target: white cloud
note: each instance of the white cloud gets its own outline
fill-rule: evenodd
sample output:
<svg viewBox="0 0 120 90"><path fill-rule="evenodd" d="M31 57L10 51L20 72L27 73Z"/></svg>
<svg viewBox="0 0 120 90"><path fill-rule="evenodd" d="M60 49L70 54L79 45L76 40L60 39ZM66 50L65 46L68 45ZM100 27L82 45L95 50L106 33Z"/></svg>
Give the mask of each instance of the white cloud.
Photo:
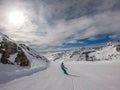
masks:
<svg viewBox="0 0 120 90"><path fill-rule="evenodd" d="M119 40L120 38L120 34L116 34L108 36L112 39L114 39Z"/></svg>
<svg viewBox="0 0 120 90"><path fill-rule="evenodd" d="M78 43L77 40L84 39L95 40L100 38L98 37L96 38L97 35L103 34L113 34L115 35L109 37L112 38L119 36L117 33L120 33L120 13L119 11L115 11L109 10L108 9L112 8L116 2L112 3L114 4L110 3L110 6L106 3L102 5L100 6L102 7L97 7L98 10L102 10L107 9L108 11L101 13L97 13L92 16L83 15L83 16L76 18L74 18L70 20L66 20L65 17L69 16L65 14L64 13L66 9L66 8L70 7L72 3L70 2L65 2L61 7L61 4L54 2L55 3L54 5L52 4L46 3L42 1L36 0L33 2L29 1L25 2L21 2L20 0L17 0L17 3L15 3L14 7L23 11L26 16L26 23L21 27L12 27L9 25L8 24L6 18L4 18L4 17L10 9L11 8L13 8L12 5L10 7L6 7L10 4L6 0L7 4L3 4L0 7L0 13L2 13L0 17L0 24L1 28L4 28L4 32L2 29L2 33L3 32L14 39L15 40L19 41L23 41L27 43L32 46L36 46L39 47L44 48L52 46L62 46L64 42L65 43ZM91 0L86 0L83 5L85 5ZM85 42L80 41L81 44ZM79 10L79 7L75 9ZM53 16L51 15L55 15L55 17ZM56 20L56 16L58 16L57 18ZM111 0L111 2L114 1L112 0ZM54 8L56 7L57 9ZM104 0L106 1L108 0Z"/></svg>

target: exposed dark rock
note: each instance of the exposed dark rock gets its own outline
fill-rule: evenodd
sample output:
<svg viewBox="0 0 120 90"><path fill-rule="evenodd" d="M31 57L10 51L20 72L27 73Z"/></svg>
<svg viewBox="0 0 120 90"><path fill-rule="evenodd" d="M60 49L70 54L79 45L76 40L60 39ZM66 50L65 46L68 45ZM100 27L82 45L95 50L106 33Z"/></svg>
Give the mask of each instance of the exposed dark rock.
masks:
<svg viewBox="0 0 120 90"><path fill-rule="evenodd" d="M118 45L116 45L116 49L119 53L120 51L120 44Z"/></svg>
<svg viewBox="0 0 120 90"><path fill-rule="evenodd" d="M10 54L7 52L4 52L2 55L1 59L1 63L6 64L14 64L7 59L8 58L10 57Z"/></svg>
<svg viewBox="0 0 120 90"><path fill-rule="evenodd" d="M3 40L4 41L0 42L0 54L2 54L1 59L0 58L1 63L6 64L12 64L14 63L10 62L8 58L11 57L9 56L17 53L18 53L17 57L15 59L15 63L19 64L21 66L29 66L30 65L29 61L24 53L21 48L22 47L17 46L17 44L11 41L6 39L7 38L3 38Z"/></svg>
<svg viewBox="0 0 120 90"><path fill-rule="evenodd" d="M0 62L4 64L17 64L21 66L30 66L31 63L30 62L30 61L35 60L37 60L34 62L39 62L39 60L41 60L45 61L45 64L48 60L43 56L39 55L39 53L38 53L34 50L30 48L24 44L19 44L19 43L14 41L7 36L3 34L0 32ZM31 58L28 57L32 57L33 58L31 60Z"/></svg>
<svg viewBox="0 0 120 90"><path fill-rule="evenodd" d="M15 63L19 64L21 66L29 66L30 62L29 64L29 61L23 51L22 53L18 53L17 57L15 59Z"/></svg>
<svg viewBox="0 0 120 90"><path fill-rule="evenodd" d="M2 55L1 59L1 63L6 64L8 64L9 60L8 59L3 56L5 55Z"/></svg>

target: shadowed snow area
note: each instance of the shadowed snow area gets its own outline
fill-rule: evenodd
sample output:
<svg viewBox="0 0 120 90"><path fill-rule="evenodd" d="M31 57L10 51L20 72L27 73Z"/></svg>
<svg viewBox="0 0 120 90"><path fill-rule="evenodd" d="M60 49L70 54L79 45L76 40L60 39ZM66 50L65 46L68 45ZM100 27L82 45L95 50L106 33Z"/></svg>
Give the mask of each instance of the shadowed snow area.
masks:
<svg viewBox="0 0 120 90"><path fill-rule="evenodd" d="M49 68L45 70L35 73L31 75L20 78L12 81L5 84L1 84L0 86L0 90L119 90L120 88L120 69L119 71L120 66L120 62L119 60L114 60L116 61L104 61L96 62L98 61L92 62L88 62L84 61L78 62L74 61L68 62L64 62L64 64L68 69L68 73L72 74L73 75L77 75L81 77L74 77L66 75L65 75L61 69L60 64L62 63L58 62L55 62L51 63Z"/></svg>
<svg viewBox="0 0 120 90"><path fill-rule="evenodd" d="M33 68L25 67L27 68L16 66L18 65L5 65L0 63L0 84L6 83L12 80L20 78L25 76L29 76L37 72L39 72L43 70L47 69L47 66L42 66L37 68Z"/></svg>

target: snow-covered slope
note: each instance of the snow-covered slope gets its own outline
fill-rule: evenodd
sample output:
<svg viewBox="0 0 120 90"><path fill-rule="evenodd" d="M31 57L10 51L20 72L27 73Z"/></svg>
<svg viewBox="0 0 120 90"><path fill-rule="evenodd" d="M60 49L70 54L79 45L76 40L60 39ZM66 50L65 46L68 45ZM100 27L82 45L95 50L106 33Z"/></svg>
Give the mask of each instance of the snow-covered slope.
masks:
<svg viewBox="0 0 120 90"><path fill-rule="evenodd" d="M94 61L95 60L116 60L116 59L120 60L120 52L116 50L118 49L116 48L120 48L116 46L120 45L119 43L115 44L117 43L113 44L107 45L103 47L99 50L96 50L96 51L89 54L89 57L92 57Z"/></svg>
<svg viewBox="0 0 120 90"><path fill-rule="evenodd" d="M19 44L19 47L20 45L22 49L27 57L31 64L30 64L32 68L35 67L33 68L38 67L42 64L43 65L45 65L43 64L48 65L49 62L48 59L41 55L39 53L25 45L26 44Z"/></svg>
<svg viewBox="0 0 120 90"><path fill-rule="evenodd" d="M50 67L47 69L43 71L35 73L29 76L25 76L25 77L14 80L5 84L0 84L0 90L120 90L120 69L119 71L120 65L120 61L118 60L119 61L115 60L117 61L113 61L107 62L109 61L91 62L64 62L65 65L68 69L68 73L79 76L80 77L69 76L65 75L61 69L60 66L61 63L57 62L55 62L51 63Z"/></svg>

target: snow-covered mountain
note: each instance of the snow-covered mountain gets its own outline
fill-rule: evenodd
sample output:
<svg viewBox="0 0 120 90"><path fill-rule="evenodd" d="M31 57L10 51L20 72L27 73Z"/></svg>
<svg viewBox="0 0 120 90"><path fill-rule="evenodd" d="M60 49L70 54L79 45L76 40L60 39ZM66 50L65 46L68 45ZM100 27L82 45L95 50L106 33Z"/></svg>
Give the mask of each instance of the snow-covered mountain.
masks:
<svg viewBox="0 0 120 90"><path fill-rule="evenodd" d="M106 45L102 47L98 50L96 50L96 51L89 54L89 57L91 57L93 61L94 60L119 60L120 58L120 43L107 43Z"/></svg>
<svg viewBox="0 0 120 90"><path fill-rule="evenodd" d="M10 81L24 76L28 76L32 74L45 69L48 68L49 64L48 58L47 60L44 56L40 55L39 54L39 53L30 48L24 44L20 44L20 43L14 41L7 36L1 33L0 34L0 84L3 83L9 82Z"/></svg>
<svg viewBox="0 0 120 90"><path fill-rule="evenodd" d="M0 62L1 60L0 67L0 90L81 90L79 89L86 90L119 90L120 88L120 84L119 86L120 80L119 76L120 74L120 69L119 71L120 65L120 44L118 43L109 43L102 47L88 48L82 48L66 50L54 51L48 52L44 52L44 54L49 60L54 61L58 61L58 62L51 62L49 68L46 69L48 62L48 60L44 57L40 55L35 51L27 46L26 45L17 43L5 35L0 33ZM64 74L64 73L61 67L61 62L59 62L60 61L70 61L70 60L74 62L64 62L64 64L69 75ZM86 61L103 60L112 60L115 59L115 61L109 61L111 62L104 61L96 62L90 63L92 62L76 62L82 60ZM19 67L22 66L29 66L32 68L26 67ZM13 64L15 65L10 65Z"/></svg>
<svg viewBox="0 0 120 90"><path fill-rule="evenodd" d="M8 64L17 65L23 66L38 67L45 66L48 62L48 60L43 56L39 55L39 53L38 53L24 44L21 44L14 41L7 36L1 33L0 34L0 62L4 64Z"/></svg>
<svg viewBox="0 0 120 90"><path fill-rule="evenodd" d="M46 52L45 55L50 61L58 61L60 60L67 61L65 60L70 61L94 61L105 60L109 60L120 59L120 43L108 43L103 46L95 47L87 48L89 47L84 47L73 49L67 50L55 51L57 52L53 51L55 52Z"/></svg>

